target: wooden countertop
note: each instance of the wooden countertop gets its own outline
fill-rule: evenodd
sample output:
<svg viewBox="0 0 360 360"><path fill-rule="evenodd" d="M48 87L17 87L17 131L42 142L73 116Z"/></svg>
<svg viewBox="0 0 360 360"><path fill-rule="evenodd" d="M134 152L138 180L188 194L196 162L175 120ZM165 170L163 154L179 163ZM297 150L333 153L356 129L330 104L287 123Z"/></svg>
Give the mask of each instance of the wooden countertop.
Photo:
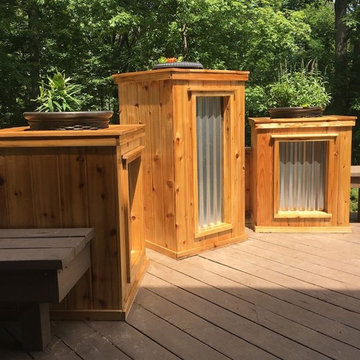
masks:
<svg viewBox="0 0 360 360"><path fill-rule="evenodd" d="M326 115L319 117L312 117L290 118L281 118L259 117L250 117L249 120L251 126L257 129L261 129L266 130L270 129L291 128L296 128L329 127L354 126L357 118L356 116L334 115Z"/></svg>
<svg viewBox="0 0 360 360"><path fill-rule="evenodd" d="M250 120L257 124L264 123L289 123L287 122L296 123L308 122L331 121L354 121L358 118L356 116L334 115L324 115L326 116L316 117L312 117L290 118L281 118L259 117L250 117L249 120Z"/></svg>
<svg viewBox="0 0 360 360"><path fill-rule="evenodd" d="M87 147L94 146L116 146L127 142L130 137L133 139L143 137L145 133L145 125L110 125L107 129L89 130L29 130L29 127L21 127L0 129L0 148L17 147L54 147L83 146Z"/></svg>
<svg viewBox="0 0 360 360"><path fill-rule="evenodd" d="M202 81L248 81L249 75L249 71L231 70L222 70L200 69L166 68L162 69L143 71L126 73L114 74L112 76L115 83L130 81L162 80L195 80Z"/></svg>
<svg viewBox="0 0 360 360"><path fill-rule="evenodd" d="M144 130L145 125L110 125L109 128L104 129L92 130L30 130L29 127L19 127L0 129L0 138L57 138L64 137L68 138L77 137L107 137L122 136L135 131L140 130Z"/></svg>

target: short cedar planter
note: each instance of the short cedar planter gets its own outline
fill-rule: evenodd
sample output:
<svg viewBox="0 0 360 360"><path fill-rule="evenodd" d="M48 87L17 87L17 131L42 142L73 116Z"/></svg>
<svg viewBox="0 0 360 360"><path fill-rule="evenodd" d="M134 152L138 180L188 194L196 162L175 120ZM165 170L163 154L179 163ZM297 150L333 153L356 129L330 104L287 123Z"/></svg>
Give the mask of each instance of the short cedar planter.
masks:
<svg viewBox="0 0 360 360"><path fill-rule="evenodd" d="M144 272L147 262L145 255L144 235L142 157L144 132L144 125L112 125L108 128L99 130L29 131L25 128L0 129L0 228L59 228L90 227L95 229L95 235L91 245L91 267L59 305L52 307L52 317L58 319L75 319L118 320L125 319L137 290L137 286Z"/></svg>
<svg viewBox="0 0 360 360"><path fill-rule="evenodd" d="M330 116L299 118L250 118L252 146L251 150L250 209L253 227L257 232L309 232L313 231L328 232L351 232L349 221L349 205L352 128L355 124L356 116Z"/></svg>

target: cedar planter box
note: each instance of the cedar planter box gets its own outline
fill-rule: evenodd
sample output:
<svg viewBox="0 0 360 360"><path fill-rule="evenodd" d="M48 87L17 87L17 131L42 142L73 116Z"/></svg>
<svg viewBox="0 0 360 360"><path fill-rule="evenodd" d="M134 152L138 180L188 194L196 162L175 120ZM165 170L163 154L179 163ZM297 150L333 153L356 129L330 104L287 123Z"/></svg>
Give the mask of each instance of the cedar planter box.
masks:
<svg viewBox="0 0 360 360"><path fill-rule="evenodd" d="M349 204L352 128L355 124L356 117L335 115L309 118L282 118L278 119L262 118L250 118L252 147L251 154L251 216L254 229L258 232L309 232L313 231L330 232L352 232L349 223Z"/></svg>
<svg viewBox="0 0 360 360"><path fill-rule="evenodd" d="M68 228L91 227L95 229L95 236L91 244L91 267L59 306L53 307L52 316L58 319L88 319L117 320L124 319L128 312L146 264L143 227L143 202L142 163L141 156L143 148L144 126L138 125L113 125L106 129L75 131L25 131L29 128L0 129L0 228Z"/></svg>
<svg viewBox="0 0 360 360"><path fill-rule="evenodd" d="M198 253L203 250L246 239L245 229L244 130L244 89L249 73L244 71L226 71L183 69L168 68L151 71L112 75L118 87L120 114L120 123L125 124L145 123L146 128L144 160L145 182L145 240L148 247L174 258L180 258Z"/></svg>

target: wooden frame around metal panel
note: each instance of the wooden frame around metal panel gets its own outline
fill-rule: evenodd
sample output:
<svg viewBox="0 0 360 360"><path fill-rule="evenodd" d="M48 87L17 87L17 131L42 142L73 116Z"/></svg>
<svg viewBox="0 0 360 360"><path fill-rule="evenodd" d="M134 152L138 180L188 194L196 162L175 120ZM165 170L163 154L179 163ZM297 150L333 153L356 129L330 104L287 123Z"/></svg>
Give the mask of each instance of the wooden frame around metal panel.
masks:
<svg viewBox="0 0 360 360"><path fill-rule="evenodd" d="M293 218L316 219L327 218L331 218L332 214L328 211L331 206L329 200L329 191L331 191L331 187L329 184L330 174L330 165L332 162L330 158L331 155L334 151L334 143L338 135L339 134L312 134L300 135L294 134L292 135L272 135L271 138L274 143L274 155L273 159L274 169L274 180L273 182L274 186L273 190L274 198L274 218L280 219ZM327 150L325 169L325 191L324 195L325 211L313 211L309 210L303 211L288 210L284 211L279 211L280 173L279 146L280 142L309 142L312 141L320 141L327 142L326 146Z"/></svg>
<svg viewBox="0 0 360 360"><path fill-rule="evenodd" d="M199 231L198 220L198 180L197 147L193 145L193 167L194 207L194 230L196 239L206 236L232 229L231 204L229 200L231 196L230 190L231 168L230 162L231 132L231 109L234 96L233 91L228 91L222 92L217 90L213 91L206 90L200 91L191 91L190 89L189 94L191 97L191 104L193 119L192 118L193 138L193 144L197 143L196 107L196 97L222 97L223 129L223 159L224 163L223 178L223 191L224 197L223 201L224 217L224 221L220 224L214 226L208 229Z"/></svg>
<svg viewBox="0 0 360 360"><path fill-rule="evenodd" d="M144 243L143 228L140 232L138 221L143 221L143 196L142 191L137 191L143 187L142 178L141 154L144 148L145 147L141 145L121 156L122 162L122 190L124 213L125 223L124 221L125 241L127 282L130 283L134 280L134 276L137 272L137 268L140 264L139 259L143 256L145 251ZM136 179L132 179L133 175L129 167L136 162L137 164L137 171L135 171ZM133 183L134 181L139 184L136 187ZM133 205L137 207L133 210Z"/></svg>

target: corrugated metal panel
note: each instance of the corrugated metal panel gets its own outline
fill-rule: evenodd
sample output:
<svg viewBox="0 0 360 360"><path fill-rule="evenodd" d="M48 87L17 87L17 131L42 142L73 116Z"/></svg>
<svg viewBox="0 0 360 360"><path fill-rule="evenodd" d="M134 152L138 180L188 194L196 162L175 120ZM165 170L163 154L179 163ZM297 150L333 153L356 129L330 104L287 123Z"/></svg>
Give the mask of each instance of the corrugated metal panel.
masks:
<svg viewBox="0 0 360 360"><path fill-rule="evenodd" d="M196 104L197 161L198 167L198 217L199 229L204 229L218 224L223 222L223 122L222 97L197 97Z"/></svg>
<svg viewBox="0 0 360 360"><path fill-rule="evenodd" d="M280 183L279 210L285 211L298 210L325 210L324 200L325 188L325 171L327 146L325 141L302 141L297 142L280 142L279 146L280 160Z"/></svg>

